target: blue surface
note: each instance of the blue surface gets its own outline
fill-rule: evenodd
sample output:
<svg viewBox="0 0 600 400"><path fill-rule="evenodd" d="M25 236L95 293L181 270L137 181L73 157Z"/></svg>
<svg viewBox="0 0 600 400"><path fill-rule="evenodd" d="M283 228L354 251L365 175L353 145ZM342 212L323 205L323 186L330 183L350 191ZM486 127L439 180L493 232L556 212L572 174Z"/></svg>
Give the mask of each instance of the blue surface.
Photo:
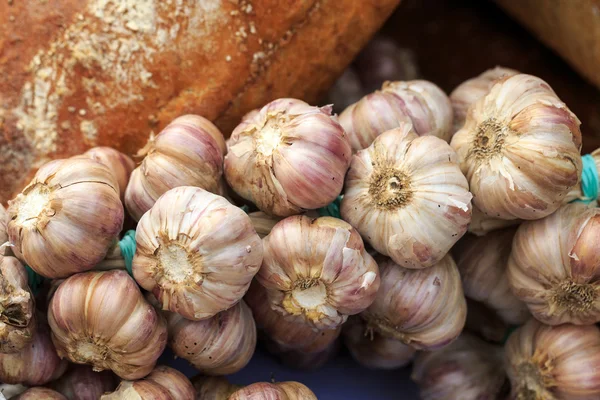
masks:
<svg viewBox="0 0 600 400"><path fill-rule="evenodd" d="M230 381L237 384L249 384L260 381L270 381L272 378L277 381L284 381L295 380L307 385L317 396L319 400L361 400L365 399L392 400L418 400L417 388L410 378L410 367L389 371L377 371L366 369L357 364L347 353L343 352L320 369L313 371L299 371L288 368L282 365L274 358L259 347L250 363L241 371L229 377ZM190 377L195 376L198 372L183 359L173 360L173 354L168 350L163 356L161 361L178 369Z"/></svg>

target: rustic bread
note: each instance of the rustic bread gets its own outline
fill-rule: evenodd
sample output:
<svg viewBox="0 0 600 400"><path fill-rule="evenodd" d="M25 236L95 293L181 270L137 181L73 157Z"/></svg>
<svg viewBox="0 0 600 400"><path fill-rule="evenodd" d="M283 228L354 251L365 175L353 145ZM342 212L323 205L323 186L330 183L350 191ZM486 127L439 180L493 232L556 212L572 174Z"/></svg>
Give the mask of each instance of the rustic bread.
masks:
<svg viewBox="0 0 600 400"><path fill-rule="evenodd" d="M277 97L290 96L315 102L386 19L400 0L35 0L27 1L3 0L0 4L0 202L5 202L24 186L37 168L47 160L77 154L92 146L108 145L131 155L144 145L151 131L157 132L177 116L188 113L199 114L213 120L227 136L243 114Z"/></svg>

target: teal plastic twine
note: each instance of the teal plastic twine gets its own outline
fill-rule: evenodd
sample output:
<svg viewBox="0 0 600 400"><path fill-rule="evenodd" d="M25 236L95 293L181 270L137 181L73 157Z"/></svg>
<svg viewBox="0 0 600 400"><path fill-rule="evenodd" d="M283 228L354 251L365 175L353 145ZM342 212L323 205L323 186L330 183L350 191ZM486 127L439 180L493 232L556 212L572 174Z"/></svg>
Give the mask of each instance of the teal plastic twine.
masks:
<svg viewBox="0 0 600 400"><path fill-rule="evenodd" d="M120 249L126 265L126 269L129 275L133 276L132 271L132 263L136 250L135 230L130 230L125 233L123 239L119 243Z"/></svg>
<svg viewBox="0 0 600 400"><path fill-rule="evenodd" d="M333 202L326 206L321 208L317 209L319 216L328 216L336 218L341 219L340 207L343 196L338 196Z"/></svg>
<svg viewBox="0 0 600 400"><path fill-rule="evenodd" d="M36 273L32 268L25 264L25 268L27 272L28 279L28 283L31 290L35 297L37 295L45 280L46 279L42 276Z"/></svg>
<svg viewBox="0 0 600 400"><path fill-rule="evenodd" d="M590 153L586 155L582 156L582 163L583 167L582 170L581 185L584 198L575 200L576 201L588 204L597 200L598 198L598 188L600 179L597 167L593 157Z"/></svg>
<svg viewBox="0 0 600 400"><path fill-rule="evenodd" d="M238 208L242 209L247 215L249 212L249 207L247 205L243 205Z"/></svg>

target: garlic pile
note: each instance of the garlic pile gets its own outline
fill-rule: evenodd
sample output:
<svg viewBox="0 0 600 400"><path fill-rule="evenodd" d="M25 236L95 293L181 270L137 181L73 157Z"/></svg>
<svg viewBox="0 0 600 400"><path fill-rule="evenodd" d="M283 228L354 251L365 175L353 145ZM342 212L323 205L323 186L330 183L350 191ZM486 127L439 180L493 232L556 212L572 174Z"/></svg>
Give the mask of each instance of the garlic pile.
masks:
<svg viewBox="0 0 600 400"><path fill-rule="evenodd" d="M554 399L559 400L582 399L600 399L600 329L594 325L580 326L565 324L558 326L548 326L532 319L512 334L506 344L505 352L507 371L512 387L512 399Z"/></svg>
<svg viewBox="0 0 600 400"><path fill-rule="evenodd" d="M48 314L49 324L51 328L53 341L61 358L66 358L73 363L93 365L94 371L111 370L123 379L138 379L144 377L154 368L156 361L165 348L167 340L167 329L165 320L144 298L140 290L132 278L125 271L118 270L107 272L89 272L74 275L62 282L51 299Z"/></svg>
<svg viewBox="0 0 600 400"><path fill-rule="evenodd" d="M565 323L582 324L592 324L600 321L600 243L598 239L600 234L600 208L592 208L582 203L573 203L562 207L555 213L541 220L526 222L519 227L515 236L508 266L508 279L513 291L529 308L534 317L547 324L556 325Z"/></svg>
<svg viewBox="0 0 600 400"><path fill-rule="evenodd" d="M51 384L52 388L63 395L69 400L98 400L104 393L114 391L118 384L118 378L110 371L94 372L91 366L71 364L65 374L60 378Z"/></svg>
<svg viewBox="0 0 600 400"><path fill-rule="evenodd" d="M331 116L331 107L313 107L302 101L294 99L278 99L246 115L241 123L236 127L227 143L228 151L224 165L226 180L241 197L254 203L261 210L271 215L286 216L297 214L306 209L316 209L328 205L340 194L351 155L351 148L343 128L339 124L336 117Z"/></svg>
<svg viewBox="0 0 600 400"><path fill-rule="evenodd" d="M384 258L378 259L381 276L381 287L373 304L360 315L371 329L387 338L396 339L417 349L433 350L447 345L457 338L464 327L467 309L458 270L449 254L438 263L430 268L418 270L404 268L389 259Z"/></svg>
<svg viewBox="0 0 600 400"><path fill-rule="evenodd" d="M516 229L511 228L492 232L482 237L477 237L470 235L465 236L453 249L454 258L461 276L464 292L467 297L482 303L491 309L507 324L519 325L524 323L530 316L526 305L522 302L511 292L507 276L507 266Z"/></svg>
<svg viewBox="0 0 600 400"><path fill-rule="evenodd" d="M149 210L160 196L172 188L183 186L197 186L214 193L222 193L222 185L221 180L223 169L223 159L226 149L224 138L218 128L208 120L196 115L186 115L175 119L155 137L151 137L147 145L137 155L144 158L140 165L132 173L125 195L125 203L130 214L135 220L139 220L145 212Z"/></svg>
<svg viewBox="0 0 600 400"><path fill-rule="evenodd" d="M39 274L49 278L62 278L78 272L90 270L104 258L109 248L122 228L124 212L120 199L119 186L112 172L102 164L89 158L78 157L69 159L52 161L41 167L30 184L13 200L9 202L8 212L11 220L8 224L8 232L13 251L17 257L26 263Z"/></svg>
<svg viewBox="0 0 600 400"><path fill-rule="evenodd" d="M263 260L263 246L248 216L239 208L231 204L222 197L196 187L178 187L165 193L141 219L136 232L136 251L132 268L134 277L138 284L155 295L163 309L178 313L187 319L196 320L205 319L231 307L243 297Z"/></svg>
<svg viewBox="0 0 600 400"><path fill-rule="evenodd" d="M464 126L453 136L451 144L458 154L462 171L467 177L475 205L488 216L504 219L538 219L551 214L560 206L564 198L578 182L582 167L580 155L581 142L580 121L559 99L547 83L536 77L524 74L518 74L500 80L494 84L489 93L470 106Z"/></svg>
<svg viewBox="0 0 600 400"><path fill-rule="evenodd" d="M385 82L380 90L363 97L360 101L349 106L340 115L340 122L349 138L353 151L357 151L369 147L380 134L386 131L400 127L404 123L411 123L419 136L432 135L448 142L452 135L452 106L446 94L437 86L430 82L422 80Z"/></svg>
<svg viewBox="0 0 600 400"><path fill-rule="evenodd" d="M136 381L122 381L115 392L102 395L99 400L122 400L129 399L133 400L137 399L144 400L195 400L195 389L189 380L180 372L167 366L158 366L152 370L152 372L144 378Z"/></svg>
<svg viewBox="0 0 600 400"><path fill-rule="evenodd" d="M420 398L424 400L468 400L501 399L506 378L502 362L503 358L503 352L501 347L492 345L467 334L462 334L457 340L445 348L431 352L420 352L415 359L411 377L420 387Z"/></svg>
<svg viewBox="0 0 600 400"><path fill-rule="evenodd" d="M325 217L314 219L304 216L293 216L285 219L278 223L264 240L264 258L262 266L257 275L257 280L267 291L267 295L271 308L284 315L308 324L318 329L332 329L340 326L351 315L361 312L373 302L380 284L378 268L376 262L366 251L362 240L357 231L344 221L330 217Z"/></svg>
<svg viewBox="0 0 600 400"><path fill-rule="evenodd" d="M441 260L460 237L466 232L471 216L471 197L466 180L458 166L456 154L446 142L433 136L418 137L409 123L401 123L400 127L381 134L367 149L360 151L354 156L346 180L344 197L341 204L341 216L358 230L365 240L378 252L391 258L400 265L407 268L423 268L432 266Z"/></svg>

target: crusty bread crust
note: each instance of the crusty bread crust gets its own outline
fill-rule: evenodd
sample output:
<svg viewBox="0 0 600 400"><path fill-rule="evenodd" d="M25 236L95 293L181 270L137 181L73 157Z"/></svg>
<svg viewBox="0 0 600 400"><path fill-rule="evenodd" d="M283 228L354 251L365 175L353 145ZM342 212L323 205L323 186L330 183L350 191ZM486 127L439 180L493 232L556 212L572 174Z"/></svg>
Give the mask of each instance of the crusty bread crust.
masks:
<svg viewBox="0 0 600 400"><path fill-rule="evenodd" d="M227 137L243 114L277 97L290 96L315 102L394 9L400 0L34 0L24 1L4 0L0 2L0 202L5 202L24 186L37 168L48 160L80 153L93 146L102 145L112 146L128 154L134 154L146 141L151 132L158 133L171 119L186 113L200 114L215 122Z"/></svg>

